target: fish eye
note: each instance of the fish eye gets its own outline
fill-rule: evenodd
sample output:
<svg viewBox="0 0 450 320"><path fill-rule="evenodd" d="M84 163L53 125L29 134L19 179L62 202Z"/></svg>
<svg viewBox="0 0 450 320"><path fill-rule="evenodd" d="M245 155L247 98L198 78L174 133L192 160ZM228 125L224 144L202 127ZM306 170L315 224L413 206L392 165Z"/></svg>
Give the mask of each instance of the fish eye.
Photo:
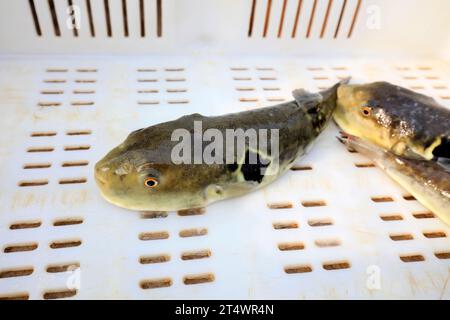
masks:
<svg viewBox="0 0 450 320"><path fill-rule="evenodd" d="M158 181L156 178L152 177L149 177L145 179L144 183L146 187L153 188L157 186L159 182Z"/></svg>
<svg viewBox="0 0 450 320"><path fill-rule="evenodd" d="M372 108L368 106L363 106L365 107L362 107L361 111L364 116L366 116L366 117L371 115L372 113Z"/></svg>

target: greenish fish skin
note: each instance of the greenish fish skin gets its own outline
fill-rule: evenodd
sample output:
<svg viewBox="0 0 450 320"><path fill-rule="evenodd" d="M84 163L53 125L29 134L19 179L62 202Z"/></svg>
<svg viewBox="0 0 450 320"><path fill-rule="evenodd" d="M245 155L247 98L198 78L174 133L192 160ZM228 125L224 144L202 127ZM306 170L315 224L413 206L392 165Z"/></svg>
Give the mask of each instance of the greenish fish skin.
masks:
<svg viewBox="0 0 450 320"><path fill-rule="evenodd" d="M440 105L432 98L386 82L375 82L361 85L343 85L338 88L338 97L336 110L333 116L335 121L343 131L370 141L401 156L414 159L425 159L430 160L437 157L450 158L450 110Z"/></svg>
<svg viewBox="0 0 450 320"><path fill-rule="evenodd" d="M300 89L293 92L295 100L278 105L244 112L208 117L197 114L187 115L173 121L162 123L132 132L122 143L113 149L95 165L95 179L103 197L111 203L124 208L135 210L154 210L169 211L202 207L219 200L242 195L267 185L289 169L295 160L306 152L310 145L326 126L336 105L336 92L341 82L327 90L313 94ZM242 159L236 159L234 164L208 164L173 164L171 158L171 150L179 141L171 141L172 132L176 129L183 128L194 133L194 123L201 119L203 130L214 128L220 130L225 138L225 129L267 129L270 142L270 129L279 129L279 169L276 174L257 176L258 164L246 165ZM155 177L159 182L156 187L150 188L143 183L149 177ZM245 152L255 152L262 157L270 157L270 153L262 154L257 150L248 150ZM274 163L273 159L265 159L270 161L269 167Z"/></svg>
<svg viewBox="0 0 450 320"><path fill-rule="evenodd" d="M376 165L382 169L394 180L417 199L421 204L430 210L443 221L450 226L450 172L444 167L433 161L405 158L381 148L374 144L354 136L347 136L344 140L347 146L366 156L372 160Z"/></svg>

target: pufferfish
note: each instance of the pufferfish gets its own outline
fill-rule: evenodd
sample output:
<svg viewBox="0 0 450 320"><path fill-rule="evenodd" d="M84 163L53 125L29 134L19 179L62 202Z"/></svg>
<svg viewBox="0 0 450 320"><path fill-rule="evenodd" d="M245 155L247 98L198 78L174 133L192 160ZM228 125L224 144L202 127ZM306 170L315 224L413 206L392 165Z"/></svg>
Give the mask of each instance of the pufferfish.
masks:
<svg viewBox="0 0 450 320"><path fill-rule="evenodd" d="M103 197L112 204L133 210L169 211L204 207L216 201L243 195L267 185L287 171L300 156L304 155L328 123L335 108L338 88L349 80L344 80L330 88L317 93L310 93L302 89L295 90L293 94L294 100L273 106L242 112L209 117L198 114L187 115L172 121L162 123L132 132L123 142L108 153L95 165L95 179ZM268 141L277 134L278 152L271 152L271 144L267 143L265 150L260 149L259 144L256 149L246 143L241 152L236 152L234 158L212 163L174 163L173 158L173 149L180 143L171 139L175 129L182 129L194 135L195 122L201 122L203 130L214 129L225 137L227 130L267 130ZM209 142L202 141L203 149ZM276 170L272 167L277 164Z"/></svg>
<svg viewBox="0 0 450 320"><path fill-rule="evenodd" d="M432 98L399 86L386 82L376 82L365 84L342 84L337 91L337 106L333 116L335 121L343 131L368 141L405 158L431 160L440 158L446 161L450 160L450 109L440 105Z"/></svg>

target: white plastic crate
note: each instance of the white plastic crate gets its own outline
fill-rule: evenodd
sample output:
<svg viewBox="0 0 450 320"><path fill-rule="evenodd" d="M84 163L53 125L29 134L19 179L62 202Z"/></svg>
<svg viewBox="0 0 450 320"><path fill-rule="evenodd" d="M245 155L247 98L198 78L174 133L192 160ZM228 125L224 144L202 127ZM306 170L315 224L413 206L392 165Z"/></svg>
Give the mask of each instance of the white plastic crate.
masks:
<svg viewBox="0 0 450 320"><path fill-rule="evenodd" d="M66 25L68 0L1 1L0 6L0 105L2 110L0 144L0 298L54 299L115 298L158 299L184 298L289 299L316 298L450 298L450 228L436 218L361 155L349 152L336 141L337 129L333 123L319 138L311 152L280 179L259 192L214 204L194 216L171 212L154 217L114 207L102 199L93 179L93 164L133 130L195 112L216 115L275 104L291 99L291 90L301 87L315 91L350 75L355 82L386 80L434 97L442 104L450 108L449 1L375 1L282 0L206 1L72 0L80 8L81 24L76 36ZM374 17L379 12L380 29L373 29ZM52 21L52 13L59 23L57 28ZM88 3L94 32L89 23Z"/></svg>

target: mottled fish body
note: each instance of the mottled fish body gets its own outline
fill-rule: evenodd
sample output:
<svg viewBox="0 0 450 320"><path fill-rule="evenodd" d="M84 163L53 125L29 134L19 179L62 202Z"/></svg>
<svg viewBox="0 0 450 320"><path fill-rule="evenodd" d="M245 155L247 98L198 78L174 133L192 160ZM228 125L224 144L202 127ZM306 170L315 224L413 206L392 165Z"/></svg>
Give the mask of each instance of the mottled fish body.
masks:
<svg viewBox="0 0 450 320"><path fill-rule="evenodd" d="M432 161L405 158L381 148L376 145L353 136L348 136L344 134L343 140L346 145L372 160L376 165L382 169L393 179L412 195L424 206L430 210L446 223L450 226L450 173L447 169Z"/></svg>
<svg viewBox="0 0 450 320"><path fill-rule="evenodd" d="M338 95L337 106L333 118L343 131L370 141L398 155L410 158L430 160L437 157L450 158L450 110L440 105L432 98L386 82L375 82L370 84L354 85L343 85L338 88L337 97Z"/></svg>
<svg viewBox="0 0 450 320"><path fill-rule="evenodd" d="M328 122L335 107L337 84L330 89L314 94L299 89L293 92L295 100L275 106L220 116L207 117L199 114L193 114L171 121L162 123L132 132L125 141L111 151L95 165L95 177L103 197L110 202L121 207L136 210L176 210L203 207L215 201L241 195L269 184L287 170L299 156L303 155ZM203 130L216 129L225 137L227 129L242 129L267 130L269 142L276 129L278 136L278 158L274 159L271 144L267 142L267 150L253 149L247 145L243 157L238 158L239 151L231 163L225 159L223 163L175 164L172 160L172 151L179 142L170 139L175 129L184 129L195 135L195 122L201 122ZM262 174L261 168L269 170L275 163L279 164L275 174ZM249 158L256 155L257 159L265 160L255 163L248 163ZM209 144L203 141L202 148Z"/></svg>

